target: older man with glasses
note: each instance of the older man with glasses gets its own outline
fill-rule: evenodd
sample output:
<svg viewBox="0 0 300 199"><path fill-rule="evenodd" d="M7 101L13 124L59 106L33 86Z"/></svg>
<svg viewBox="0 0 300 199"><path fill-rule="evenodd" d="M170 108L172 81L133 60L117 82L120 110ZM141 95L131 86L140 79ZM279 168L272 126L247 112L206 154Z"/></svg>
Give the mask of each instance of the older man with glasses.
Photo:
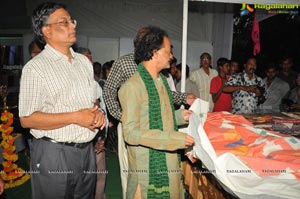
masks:
<svg viewBox="0 0 300 199"><path fill-rule="evenodd" d="M94 148L91 142L97 133L99 127L103 129L106 122L104 113L99 108L99 86L94 79L93 72L93 68L89 60L83 55L74 52L71 47L76 41L76 20L72 19L69 14L64 5L55 3L43 3L34 10L32 18L32 22L35 35L41 42L46 43L45 49L25 65L22 73L19 100L19 114L21 123L23 127L31 129L31 133L34 137L31 155L31 170L35 172L31 175L32 187L32 199L60 199L64 198L81 199L90 199L94 197L94 191L96 178L95 171L96 169Z"/></svg>

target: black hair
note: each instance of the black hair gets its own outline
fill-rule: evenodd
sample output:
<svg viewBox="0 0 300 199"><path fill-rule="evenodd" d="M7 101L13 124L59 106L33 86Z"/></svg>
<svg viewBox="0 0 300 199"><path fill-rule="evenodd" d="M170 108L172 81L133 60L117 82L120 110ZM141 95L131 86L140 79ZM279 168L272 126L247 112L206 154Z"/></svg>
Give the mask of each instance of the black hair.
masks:
<svg viewBox="0 0 300 199"><path fill-rule="evenodd" d="M186 63L186 78L190 77L189 76L189 67ZM181 70L179 71L182 72L182 63L176 65L177 70Z"/></svg>
<svg viewBox="0 0 300 199"><path fill-rule="evenodd" d="M101 63L97 62L95 62L94 61L93 66L94 75L100 76L101 74L101 72L102 68Z"/></svg>
<svg viewBox="0 0 300 199"><path fill-rule="evenodd" d="M272 63L268 63L266 66L265 72L266 71L270 69L275 69L273 70L278 71L279 70L277 65L275 63L271 62Z"/></svg>
<svg viewBox="0 0 300 199"><path fill-rule="evenodd" d="M217 60L217 64L218 68L220 66L222 66L227 63L229 64L231 62L226 58L222 57Z"/></svg>
<svg viewBox="0 0 300 199"><path fill-rule="evenodd" d="M291 56L287 55L283 55L280 60L280 64L281 63L287 60L292 64L293 64L293 58Z"/></svg>
<svg viewBox="0 0 300 199"><path fill-rule="evenodd" d="M102 66L102 73L104 77L106 73L106 70L110 70L111 69L114 62L114 60L110 60L112 61L105 62Z"/></svg>
<svg viewBox="0 0 300 199"><path fill-rule="evenodd" d="M173 56L173 57L170 62L170 64L171 66L174 62L176 64L177 63L177 59Z"/></svg>
<svg viewBox="0 0 300 199"><path fill-rule="evenodd" d="M202 59L204 55L207 55L210 60L211 60L211 55L207 52L205 52L200 55L200 59Z"/></svg>
<svg viewBox="0 0 300 199"><path fill-rule="evenodd" d="M135 43L134 55L136 63L139 63L143 61L147 61L151 59L153 56L153 51L161 49L163 42L164 37L168 37L167 33L163 30L157 27L151 26L150 26L145 29L148 30L141 33L140 31L136 36Z"/></svg>
<svg viewBox="0 0 300 199"><path fill-rule="evenodd" d="M48 20L49 16L58 9L62 8L66 10L67 10L65 5L57 3L51 2L45 2L40 5L33 11L32 18L32 25L36 40L37 39L42 43L46 43L42 32L42 27L46 25Z"/></svg>
<svg viewBox="0 0 300 199"><path fill-rule="evenodd" d="M38 41L40 40L34 39L35 40L31 41L28 47L28 51L31 56L31 54L32 52L33 54L34 44L36 44L40 50L43 50L45 45L42 43Z"/></svg>
<svg viewBox="0 0 300 199"><path fill-rule="evenodd" d="M245 63L246 65L250 59L252 59L256 60L257 63L257 58L253 56L249 56L251 57L246 58Z"/></svg>
<svg viewBox="0 0 300 199"><path fill-rule="evenodd" d="M232 65L233 62L237 63L239 67L239 65L240 65L238 61L233 59L230 59L232 60L228 60L230 61L230 65Z"/></svg>
<svg viewBox="0 0 300 199"><path fill-rule="evenodd" d="M170 73L170 69L168 68L164 68L166 69L163 69L159 72L162 73L167 79L169 77Z"/></svg>

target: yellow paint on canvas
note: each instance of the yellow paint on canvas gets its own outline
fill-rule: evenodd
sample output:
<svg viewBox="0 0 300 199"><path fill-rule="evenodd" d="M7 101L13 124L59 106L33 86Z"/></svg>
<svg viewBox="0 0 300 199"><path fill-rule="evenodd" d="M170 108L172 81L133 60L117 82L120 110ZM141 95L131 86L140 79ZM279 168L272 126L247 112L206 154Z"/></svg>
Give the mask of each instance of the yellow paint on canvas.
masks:
<svg viewBox="0 0 300 199"><path fill-rule="evenodd" d="M231 130L229 131L224 133L223 135L225 140L236 141L240 140L241 139L241 135L236 132L236 130Z"/></svg>
<svg viewBox="0 0 300 199"><path fill-rule="evenodd" d="M247 146L242 146L238 145L240 146L235 147L235 149L229 151L232 152L234 154L239 155L243 155L248 154L249 150L249 147Z"/></svg>

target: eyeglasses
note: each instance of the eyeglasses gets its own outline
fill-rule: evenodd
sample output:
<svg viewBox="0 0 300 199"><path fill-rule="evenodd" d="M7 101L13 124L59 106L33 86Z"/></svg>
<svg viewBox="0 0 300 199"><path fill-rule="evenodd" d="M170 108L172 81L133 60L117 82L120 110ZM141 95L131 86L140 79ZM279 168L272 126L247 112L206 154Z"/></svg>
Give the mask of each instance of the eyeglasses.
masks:
<svg viewBox="0 0 300 199"><path fill-rule="evenodd" d="M207 61L211 59L208 58L204 58L200 60Z"/></svg>
<svg viewBox="0 0 300 199"><path fill-rule="evenodd" d="M55 23L45 24L45 26L55 25L64 26L66 27L70 25L70 24L74 24L76 28L77 24L77 21L75 19L71 19L69 20L65 19L61 21Z"/></svg>

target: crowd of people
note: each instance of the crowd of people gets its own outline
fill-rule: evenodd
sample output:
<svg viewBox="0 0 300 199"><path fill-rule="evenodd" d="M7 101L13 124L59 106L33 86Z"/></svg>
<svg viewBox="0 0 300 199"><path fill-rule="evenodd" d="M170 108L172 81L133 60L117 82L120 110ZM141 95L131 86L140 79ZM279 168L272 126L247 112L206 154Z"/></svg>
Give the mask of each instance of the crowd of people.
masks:
<svg viewBox="0 0 300 199"><path fill-rule="evenodd" d="M282 110L300 110L300 73L293 72L291 56L281 59L280 68L271 63L265 67L266 78L261 78L255 73L258 65L255 57L248 57L243 66L234 60L219 57L216 68L212 66L212 56L206 52L200 54L200 67L193 71L186 65L186 76L182 76L182 64L178 63L172 52L173 48L167 32L157 27L149 26L138 29L134 42L134 52L103 64L93 61L92 52L87 48L79 47L73 50L72 46L76 43L76 20L72 19L65 5L56 3L43 3L34 10L32 18L35 40L28 46L31 58L23 68L20 86L19 105L19 115L22 126L30 129L31 136L30 168L36 172L31 175L32 198L37 199L43 198L106 199L105 190L106 176L105 151L106 147L118 154L123 198L185 198L180 163L180 150L194 145L194 138L178 130L178 125L187 124L192 112L187 109L198 97L209 102L209 111L225 111L237 114L278 112ZM180 92L182 78L185 78L186 93ZM0 192L3 188L3 183L0 183Z"/></svg>
<svg viewBox="0 0 300 199"><path fill-rule="evenodd" d="M264 66L264 76L262 77L256 74L258 66L257 59L254 57L247 58L242 66L236 61L222 57L217 60L216 71L211 64L211 55L206 52L200 55L200 67L190 73L188 65L186 68L186 91L192 93L209 102L210 107L209 110L213 112L224 111L230 112L236 114L267 113L271 113L283 111L300 111L299 94L300 73L293 70L293 59L289 56L282 57L277 64L273 63L269 63ZM180 91L181 83L181 64L178 64L177 70L174 82L177 82L176 87L177 91Z"/></svg>
<svg viewBox="0 0 300 199"><path fill-rule="evenodd" d="M234 60L230 60L224 57L218 58L216 67L212 67L212 59L209 53L205 52L200 55L200 64L199 68L191 72L189 66L186 64L186 83L185 87L187 93L192 93L200 98L209 102L209 111L216 112L221 111L225 111L237 114L262 113L271 113L283 111L300 111L299 94L300 73L294 72L293 59L289 56L283 56L278 63L269 63L263 66L258 66L256 57L248 57L243 65ZM169 74L173 71L172 79L177 91L180 91L181 85L181 64L177 64L175 71L170 67ZM263 78L256 74L258 67L262 67L264 71Z"/></svg>

